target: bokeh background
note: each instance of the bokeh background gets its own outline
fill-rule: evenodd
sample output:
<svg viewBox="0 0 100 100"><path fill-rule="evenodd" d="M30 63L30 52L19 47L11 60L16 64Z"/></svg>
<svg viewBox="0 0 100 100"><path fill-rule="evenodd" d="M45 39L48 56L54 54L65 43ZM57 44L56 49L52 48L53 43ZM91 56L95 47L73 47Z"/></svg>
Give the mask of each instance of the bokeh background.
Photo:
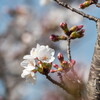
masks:
<svg viewBox="0 0 100 100"><path fill-rule="evenodd" d="M35 84L30 84L20 77L21 74L23 69L21 68L20 63L23 59L22 59L25 54L28 54L32 47L35 47L37 43L41 44L42 45L48 45L56 50L56 54L55 55L56 57L58 52L62 52L65 56L65 60L66 58L66 41L62 41L58 42L55 43L49 40L49 36L52 34L63 34L62 30L60 29L59 24L61 22L67 22L69 27L76 25L83 24L84 26L85 31L86 29L85 36L81 39L77 39L71 42L71 46L72 58L76 60L77 64L76 64L75 68L78 73L78 74L82 79L85 83L87 80L90 66L94 49L97 34L96 31L96 26L94 22L87 19L62 7L57 4L52 0L52 2L44 3L40 0L0 0L0 100L73 100L73 99L70 95L66 95L63 90L49 82L46 78L38 73L37 76L37 80ZM95 7L96 6L92 5L84 10L83 11L87 13L100 18L100 9ZM74 7L78 9L80 3L81 3L85 0L64 0L62 1L67 2ZM52 75L53 78L57 79L55 75ZM58 62L57 58L54 63L58 63Z"/></svg>

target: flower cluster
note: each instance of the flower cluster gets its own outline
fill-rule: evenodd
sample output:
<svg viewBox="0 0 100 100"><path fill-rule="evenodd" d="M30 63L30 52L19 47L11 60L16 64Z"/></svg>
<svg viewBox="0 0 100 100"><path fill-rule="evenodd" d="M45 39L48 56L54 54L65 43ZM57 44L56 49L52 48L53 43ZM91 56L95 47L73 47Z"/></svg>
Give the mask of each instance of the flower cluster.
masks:
<svg viewBox="0 0 100 100"><path fill-rule="evenodd" d="M67 38L73 39L80 38L84 36L84 34L83 34L85 30L81 28L83 28L83 25L74 26L70 28L68 28L67 23L61 23L60 26L66 35L67 36L62 35L58 36L60 35L54 35L54 34L50 36L50 40L54 41L55 42L61 40L67 40Z"/></svg>
<svg viewBox="0 0 100 100"><path fill-rule="evenodd" d="M21 75L22 78L25 78L32 82L33 81L37 80L36 79L36 73L39 72L43 74L48 74L49 73L52 66L52 62L54 61L55 57L54 56L55 52L54 49L52 49L47 46L41 45L41 47L38 43L36 48L32 48L31 52L30 50L30 55L26 55L23 57L24 61L22 61L21 65L24 69L22 74Z"/></svg>
<svg viewBox="0 0 100 100"><path fill-rule="evenodd" d="M97 4L98 2L98 0L86 0L84 3L80 4L79 8L83 9L87 7L88 7L93 4Z"/></svg>
<svg viewBox="0 0 100 100"><path fill-rule="evenodd" d="M60 63L60 67L61 66L60 68L57 64L53 64L53 67L57 70L50 70L51 73L57 72L61 72L65 71L66 72L70 71L70 70L75 64L76 63L75 60L70 60L70 62L64 60L63 54L62 53L58 53L58 56L57 56Z"/></svg>

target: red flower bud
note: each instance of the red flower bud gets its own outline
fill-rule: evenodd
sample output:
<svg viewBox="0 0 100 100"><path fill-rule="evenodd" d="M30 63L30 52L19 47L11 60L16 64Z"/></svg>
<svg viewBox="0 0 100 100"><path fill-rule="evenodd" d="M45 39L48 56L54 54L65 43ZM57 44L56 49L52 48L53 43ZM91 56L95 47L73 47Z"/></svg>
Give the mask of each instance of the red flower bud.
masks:
<svg viewBox="0 0 100 100"><path fill-rule="evenodd" d="M82 5L81 3L79 8L83 9L91 5L92 3L92 1L85 1Z"/></svg>
<svg viewBox="0 0 100 100"><path fill-rule="evenodd" d="M75 65L76 61L75 60L71 60L70 63L70 65L71 67Z"/></svg>
<svg viewBox="0 0 100 100"><path fill-rule="evenodd" d="M49 37L51 41L55 41L53 42L59 41L58 36L59 35L52 35Z"/></svg>
<svg viewBox="0 0 100 100"><path fill-rule="evenodd" d="M54 73L58 71L56 70L51 69L50 72L50 73Z"/></svg>
<svg viewBox="0 0 100 100"><path fill-rule="evenodd" d="M77 38L80 38L84 36L84 34L82 34L86 31L83 29L77 33Z"/></svg>
<svg viewBox="0 0 100 100"><path fill-rule="evenodd" d="M83 25L78 25L77 28L76 32L77 31L78 31L83 28Z"/></svg>
<svg viewBox="0 0 100 100"><path fill-rule="evenodd" d="M57 56L60 62L62 62L64 59L63 54L59 53L58 52L58 56Z"/></svg>
<svg viewBox="0 0 100 100"><path fill-rule="evenodd" d="M65 34L69 35L68 32L69 34L69 30L67 24L68 23L60 23L60 26L63 30Z"/></svg>
<svg viewBox="0 0 100 100"><path fill-rule="evenodd" d="M83 28L83 25L77 25L79 26L74 26L70 28L70 33L76 31L78 31Z"/></svg>
<svg viewBox="0 0 100 100"><path fill-rule="evenodd" d="M61 67L68 68L69 66L69 65L67 61L63 61L61 65L63 66Z"/></svg>
<svg viewBox="0 0 100 100"><path fill-rule="evenodd" d="M57 69L60 67L56 64L53 64L53 67Z"/></svg>

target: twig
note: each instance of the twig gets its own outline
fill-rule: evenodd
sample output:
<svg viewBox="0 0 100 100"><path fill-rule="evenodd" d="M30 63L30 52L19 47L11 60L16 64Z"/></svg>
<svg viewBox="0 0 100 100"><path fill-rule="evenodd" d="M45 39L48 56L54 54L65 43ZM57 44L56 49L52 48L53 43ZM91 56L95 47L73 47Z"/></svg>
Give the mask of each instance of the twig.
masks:
<svg viewBox="0 0 100 100"><path fill-rule="evenodd" d="M70 38L68 38L67 41L67 54L68 60L70 63L71 58L71 54L70 47Z"/></svg>
<svg viewBox="0 0 100 100"><path fill-rule="evenodd" d="M86 14L83 12L71 7L71 6L66 3L64 3L58 0L53 0L56 2L60 5L76 13L84 17L90 19L88 20L92 20L96 22L97 22L98 18L95 17L88 14Z"/></svg>
<svg viewBox="0 0 100 100"><path fill-rule="evenodd" d="M60 87L68 93L67 87L66 89L62 84L61 84L58 82L54 80L48 75L46 73L46 76L45 74L46 78L54 84Z"/></svg>
<svg viewBox="0 0 100 100"><path fill-rule="evenodd" d="M61 84L65 85L64 84L64 82L62 76L62 75L59 71L58 73L59 78L61 82Z"/></svg>
<svg viewBox="0 0 100 100"><path fill-rule="evenodd" d="M100 8L100 3L98 3L97 2L96 7Z"/></svg>

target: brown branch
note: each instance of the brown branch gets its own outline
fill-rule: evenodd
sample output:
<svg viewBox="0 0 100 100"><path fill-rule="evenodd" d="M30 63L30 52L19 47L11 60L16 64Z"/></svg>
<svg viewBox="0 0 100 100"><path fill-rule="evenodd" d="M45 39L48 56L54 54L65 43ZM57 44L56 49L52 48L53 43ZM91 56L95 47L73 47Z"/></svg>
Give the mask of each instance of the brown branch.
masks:
<svg viewBox="0 0 100 100"><path fill-rule="evenodd" d="M68 60L70 63L71 58L71 54L70 47L70 38L68 38L67 41L67 54Z"/></svg>
<svg viewBox="0 0 100 100"><path fill-rule="evenodd" d="M54 80L48 75L46 73L45 77L46 75L46 78L54 84L58 86L64 90L68 93L69 93L67 88L66 88L61 84L58 82Z"/></svg>
<svg viewBox="0 0 100 100"><path fill-rule="evenodd" d="M96 7L100 8L100 3L98 3L97 2Z"/></svg>
<svg viewBox="0 0 100 100"><path fill-rule="evenodd" d="M96 22L97 22L98 18L95 17L85 13L76 9L71 7L71 6L66 3L64 3L58 0L53 0L56 2L60 5L72 11L73 12L74 12L84 17L90 19L88 20L92 20Z"/></svg>
<svg viewBox="0 0 100 100"><path fill-rule="evenodd" d="M93 56L90 70L89 78L87 86L87 91L89 100L100 100L100 18L97 23L97 30L98 34L96 42Z"/></svg>

